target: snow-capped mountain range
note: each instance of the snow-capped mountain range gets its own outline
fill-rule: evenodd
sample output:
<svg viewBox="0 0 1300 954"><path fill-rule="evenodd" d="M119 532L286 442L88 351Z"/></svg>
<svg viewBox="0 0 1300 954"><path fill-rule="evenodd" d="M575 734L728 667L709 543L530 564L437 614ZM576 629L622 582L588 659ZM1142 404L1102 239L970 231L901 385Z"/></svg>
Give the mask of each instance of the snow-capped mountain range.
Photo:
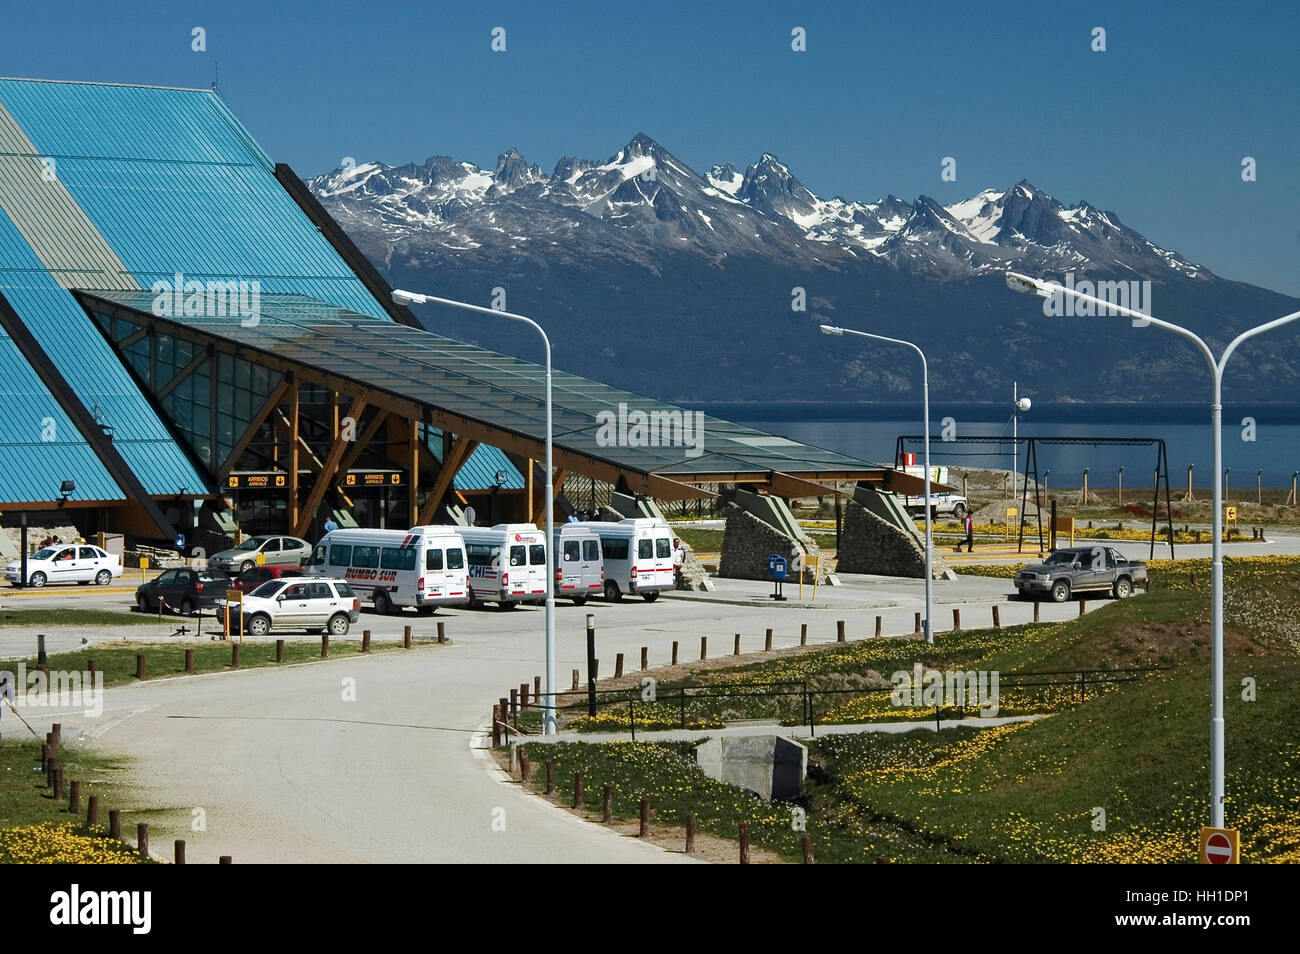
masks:
<svg viewBox="0 0 1300 954"><path fill-rule="evenodd" d="M499 289L508 295L507 307L542 321L551 335L557 367L673 401L919 401L919 378L900 356L818 335L817 322L840 324L914 340L928 351L935 400L997 401L1013 380L1037 401L1198 401L1204 398L1204 368L1196 352L1170 335L1132 330L1126 323L1046 317L1041 300L1010 293L1001 274L1009 268L1044 277L1151 283L1145 305L1223 345L1240 329L1300 308L1294 299L1217 276L1125 226L1117 214L1086 203L1066 206L1024 180L946 206L926 195L909 202L890 195L870 202L818 197L772 154L741 171L722 163L700 175L646 135L638 135L606 160L563 158L549 175L512 148L490 170L442 156L407 165L354 164L308 180L310 189L393 286L494 306ZM1292 401L1300 390L1300 347L1288 340L1246 344L1225 385L1232 399ZM536 359L535 335L427 305L416 312L431 330Z"/></svg>
<svg viewBox="0 0 1300 954"><path fill-rule="evenodd" d="M397 248L413 237L422 245L433 241L452 251L558 249L589 255L587 236L606 254L642 260L648 245L696 252L713 257L756 254L790 260L835 262L850 257L873 257L905 270L938 278L959 278L1021 266L1051 273L1095 267L1205 277L1206 271L1123 225L1116 214L1083 203L1068 207L1023 180L1004 190L990 189L948 207L925 195L910 203L890 195L870 203L815 196L775 155L764 155L742 173L725 163L700 175L642 133L606 161L562 158L549 176L513 148L499 156L494 171L435 155L421 165L390 166L374 163L347 167L309 180L310 189L346 228L356 227Z"/></svg>

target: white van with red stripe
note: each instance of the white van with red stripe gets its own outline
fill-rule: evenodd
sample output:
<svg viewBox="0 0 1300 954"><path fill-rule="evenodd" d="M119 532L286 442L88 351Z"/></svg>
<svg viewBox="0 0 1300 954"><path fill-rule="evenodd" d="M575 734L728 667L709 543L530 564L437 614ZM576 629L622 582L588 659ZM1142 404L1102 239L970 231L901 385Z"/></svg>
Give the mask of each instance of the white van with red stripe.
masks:
<svg viewBox="0 0 1300 954"><path fill-rule="evenodd" d="M576 605L583 605L589 597L602 595L604 588L604 575L603 560L599 537L592 531L575 522L555 527L553 551L555 562L556 597L570 599Z"/></svg>
<svg viewBox="0 0 1300 954"><path fill-rule="evenodd" d="M512 608L519 602L546 599L547 552L545 532L530 524L499 524L491 528L457 527L466 544L471 605L481 602L496 602L503 608Z"/></svg>
<svg viewBox="0 0 1300 954"><path fill-rule="evenodd" d="M651 518L627 518L617 522L586 521L567 524L566 528L587 528L600 538L604 567L604 592L606 600L616 603L625 595L640 595L648 602L654 601L663 590L673 590L675 584L672 546L673 532L664 521Z"/></svg>
<svg viewBox="0 0 1300 954"><path fill-rule="evenodd" d="M455 526L422 526L407 530L338 529L326 534L314 549L309 566L315 573L346 580L362 599L369 598L378 612L387 613L411 605L424 615L432 614L438 606L466 605L470 600L466 544Z"/></svg>

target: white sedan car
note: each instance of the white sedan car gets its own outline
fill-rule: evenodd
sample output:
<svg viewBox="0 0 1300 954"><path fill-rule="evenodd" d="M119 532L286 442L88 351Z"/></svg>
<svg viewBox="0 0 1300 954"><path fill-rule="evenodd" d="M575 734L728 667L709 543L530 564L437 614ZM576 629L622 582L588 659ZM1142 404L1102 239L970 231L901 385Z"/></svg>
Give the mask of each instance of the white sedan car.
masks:
<svg viewBox="0 0 1300 954"><path fill-rule="evenodd" d="M121 559L93 545L79 543L75 544L57 544L40 550L27 558L27 586L39 588L49 584L74 582L84 584L94 582L99 585L108 585L123 572ZM15 586L21 585L21 561L11 561L4 569L4 578Z"/></svg>

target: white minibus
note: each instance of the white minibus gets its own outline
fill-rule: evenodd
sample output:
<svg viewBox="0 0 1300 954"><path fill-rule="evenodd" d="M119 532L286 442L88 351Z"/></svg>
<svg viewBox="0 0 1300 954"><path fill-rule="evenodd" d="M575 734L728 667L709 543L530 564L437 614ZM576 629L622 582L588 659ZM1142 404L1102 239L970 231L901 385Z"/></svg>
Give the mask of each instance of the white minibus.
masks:
<svg viewBox="0 0 1300 954"><path fill-rule="evenodd" d="M530 524L499 524L491 528L457 527L466 544L471 606L481 602L496 602L503 608L512 608L519 602L546 599L546 547L545 532Z"/></svg>
<svg viewBox="0 0 1300 954"><path fill-rule="evenodd" d="M567 524L566 528L587 528L600 538L604 569L604 593L606 601L617 602L626 594L640 595L648 602L654 601L661 591L673 589L675 585L672 546L673 533L665 522L651 518L627 518L617 522L588 521Z"/></svg>
<svg viewBox="0 0 1300 954"><path fill-rule="evenodd" d="M424 526L409 530L339 529L326 534L314 548L310 566L315 573L346 580L362 598L369 596L377 612L385 614L410 605L423 615L433 614L437 606L465 605L470 599L465 542L456 527Z"/></svg>
<svg viewBox="0 0 1300 954"><path fill-rule="evenodd" d="M555 577L557 598L568 598L576 605L583 605L591 595L602 596L604 584L603 560L598 535L575 522L555 527L553 551L556 562Z"/></svg>

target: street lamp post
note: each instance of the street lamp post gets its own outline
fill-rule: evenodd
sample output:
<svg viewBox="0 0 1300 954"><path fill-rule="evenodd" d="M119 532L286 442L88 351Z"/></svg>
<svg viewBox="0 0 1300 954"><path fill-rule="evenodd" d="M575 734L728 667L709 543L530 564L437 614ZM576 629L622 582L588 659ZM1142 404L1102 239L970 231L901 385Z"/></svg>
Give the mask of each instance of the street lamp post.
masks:
<svg viewBox="0 0 1300 954"><path fill-rule="evenodd" d="M544 330L537 322L526 316L453 300L399 290L394 290L391 297L400 304L417 304L434 303L497 317L508 318L528 325L538 332L544 343L546 366L545 389L546 398L545 477L546 543L545 664L546 691L543 709L544 734L553 735L556 731L555 702L555 650L554 557L552 432L553 428L551 347L549 339Z"/></svg>
<svg viewBox="0 0 1300 954"><path fill-rule="evenodd" d="M932 623L933 595L933 552L931 518L930 422L928 384L928 363L924 354L918 346L909 341L840 327L822 324L819 329L825 334L838 336L847 334L905 346L913 349L921 358L923 374L924 463L925 551L924 555L925 569L924 592L925 606L924 633L926 642L930 644L934 642Z"/></svg>
<svg viewBox="0 0 1300 954"><path fill-rule="evenodd" d="M1223 511L1222 426L1222 378L1226 363L1238 346L1249 338L1299 319L1298 311L1244 331L1231 341L1217 359L1205 341L1188 329L1052 282L1046 282L1009 271L1005 280L1012 290L1048 298L1062 294L1100 306L1099 315L1113 315L1132 318L1136 327L1153 325L1192 341L1205 358L1212 375L1212 399L1211 412L1213 456L1214 460L1212 518L1212 694L1211 757L1211 827L1224 828L1225 795L1224 786L1224 757L1223 588L1222 535Z"/></svg>

